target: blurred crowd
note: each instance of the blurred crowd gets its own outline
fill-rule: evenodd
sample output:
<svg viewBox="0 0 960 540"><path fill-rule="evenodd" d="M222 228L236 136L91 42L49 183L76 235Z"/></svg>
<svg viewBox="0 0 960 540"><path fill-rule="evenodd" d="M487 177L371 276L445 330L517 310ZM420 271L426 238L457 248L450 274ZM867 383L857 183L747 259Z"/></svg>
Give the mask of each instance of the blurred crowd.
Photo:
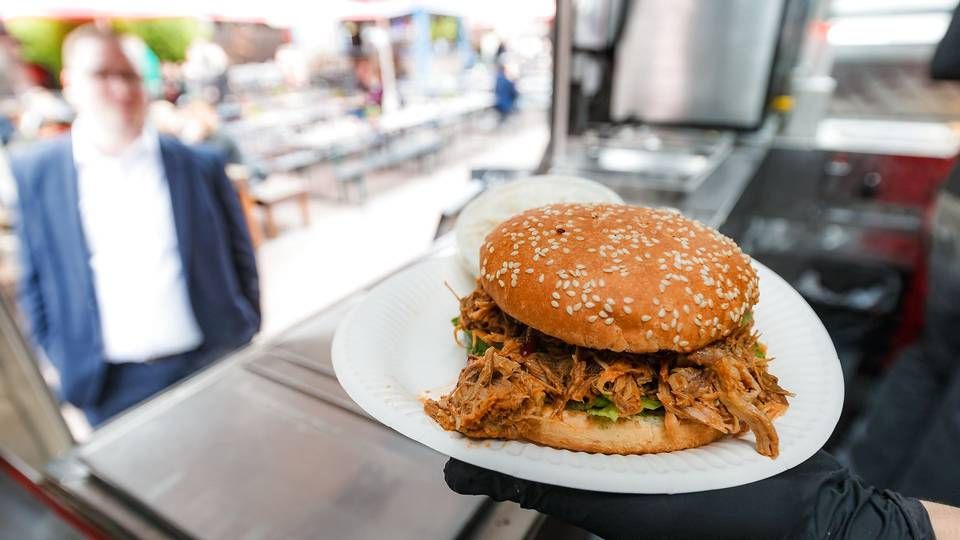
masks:
<svg viewBox="0 0 960 540"><path fill-rule="evenodd" d="M122 45L143 82L148 105L148 123L161 134L171 135L189 144L208 144L220 152L228 164L247 164L247 177L255 183L264 178L261 152L247 150L248 155L242 155L240 146L222 129L224 124L263 110L242 91L237 91L237 82L255 89L259 97L277 94L282 89L310 88L317 71L335 72L321 82L348 105L349 114L361 119L375 119L386 111L402 107L405 100L397 83L412 76L410 60L401 59L402 46L386 47L376 39L381 34L348 22L343 26L346 47L338 58L306 59L303 50L288 43L275 43L262 64L236 65L236 51L229 53L210 36L195 37L185 51L183 62L162 61L143 39L133 34L123 34ZM24 60L23 46L0 20L0 154L14 146L53 138L69 130L77 113L62 93L60 74L41 64ZM518 66L502 41L489 31L481 33L462 58L461 79L461 90L490 90L502 125L519 107ZM425 98L456 94L444 76L439 76L437 89L429 90ZM0 167L0 203L12 184L4 167ZM246 80L250 77L261 81L254 84ZM7 160L0 155L0 166ZM256 48L249 44L239 49Z"/></svg>

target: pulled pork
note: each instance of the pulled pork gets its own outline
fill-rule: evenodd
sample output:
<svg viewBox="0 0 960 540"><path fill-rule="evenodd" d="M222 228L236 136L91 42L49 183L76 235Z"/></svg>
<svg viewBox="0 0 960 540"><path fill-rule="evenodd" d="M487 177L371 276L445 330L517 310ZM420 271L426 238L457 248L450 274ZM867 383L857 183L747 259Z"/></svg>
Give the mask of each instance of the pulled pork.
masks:
<svg viewBox="0 0 960 540"><path fill-rule="evenodd" d="M786 410L789 393L778 385L777 379L766 370L768 361L755 333L746 325L726 338L689 354L664 351L648 354L621 353L572 346L535 330L505 315L480 287L460 301L460 317L456 320L455 339L468 334L468 361L452 394L425 403L425 411L445 429L480 438L519 438L525 419L561 414L567 408L582 408L602 397L615 405L620 416L662 413L667 431L675 429L679 420L697 421L727 434L740 435L749 430L755 434L757 452L770 457L778 456L778 437L771 420ZM481 353L477 346L478 340L488 347ZM651 405L663 405L650 413Z"/></svg>

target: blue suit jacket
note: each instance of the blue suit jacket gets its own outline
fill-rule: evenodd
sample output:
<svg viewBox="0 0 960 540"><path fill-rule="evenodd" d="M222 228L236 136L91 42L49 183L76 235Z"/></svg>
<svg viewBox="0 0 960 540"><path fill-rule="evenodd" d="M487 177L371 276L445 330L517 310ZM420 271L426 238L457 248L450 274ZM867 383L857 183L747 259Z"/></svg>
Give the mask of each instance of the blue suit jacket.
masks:
<svg viewBox="0 0 960 540"><path fill-rule="evenodd" d="M77 177L69 135L36 145L12 159L12 170L17 181L20 212L18 223L22 269L19 299L33 338L60 371L62 397L81 407L95 405L100 398L105 372L101 328L89 254L79 211ZM212 153L183 145L174 139L161 137L160 150L171 197L173 215L190 301L206 347L229 350L249 342L260 326L259 286L254 253L237 196L225 174L222 160Z"/></svg>

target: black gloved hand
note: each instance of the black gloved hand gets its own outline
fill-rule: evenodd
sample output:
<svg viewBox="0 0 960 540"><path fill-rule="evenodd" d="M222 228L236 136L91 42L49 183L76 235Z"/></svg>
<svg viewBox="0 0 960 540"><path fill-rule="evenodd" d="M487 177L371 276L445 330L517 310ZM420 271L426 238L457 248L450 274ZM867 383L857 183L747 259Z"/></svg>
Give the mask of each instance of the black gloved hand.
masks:
<svg viewBox="0 0 960 540"><path fill-rule="evenodd" d="M821 451L800 465L779 475L750 484L727 489L675 495L634 495L584 491L522 480L451 459L445 466L445 481L456 493L489 496L497 501L510 500L580 527L605 538L737 538L867 538L876 539L935 538L926 512L918 500L903 497L896 493L867 486L828 454Z"/></svg>

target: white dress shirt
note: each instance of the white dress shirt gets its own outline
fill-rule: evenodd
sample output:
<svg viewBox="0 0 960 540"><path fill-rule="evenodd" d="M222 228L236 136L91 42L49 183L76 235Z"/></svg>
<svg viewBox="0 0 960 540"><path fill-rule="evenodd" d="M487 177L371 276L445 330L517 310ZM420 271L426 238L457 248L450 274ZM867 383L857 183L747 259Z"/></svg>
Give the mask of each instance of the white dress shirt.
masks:
<svg viewBox="0 0 960 540"><path fill-rule="evenodd" d="M203 337L190 304L172 210L171 198L162 161L157 133L148 127L136 141L117 155L104 154L92 145L85 135L82 120L78 120L73 127L72 144L77 173L80 216L90 255L90 263L99 311L105 357L109 362L141 362L194 349L201 344Z"/></svg>

